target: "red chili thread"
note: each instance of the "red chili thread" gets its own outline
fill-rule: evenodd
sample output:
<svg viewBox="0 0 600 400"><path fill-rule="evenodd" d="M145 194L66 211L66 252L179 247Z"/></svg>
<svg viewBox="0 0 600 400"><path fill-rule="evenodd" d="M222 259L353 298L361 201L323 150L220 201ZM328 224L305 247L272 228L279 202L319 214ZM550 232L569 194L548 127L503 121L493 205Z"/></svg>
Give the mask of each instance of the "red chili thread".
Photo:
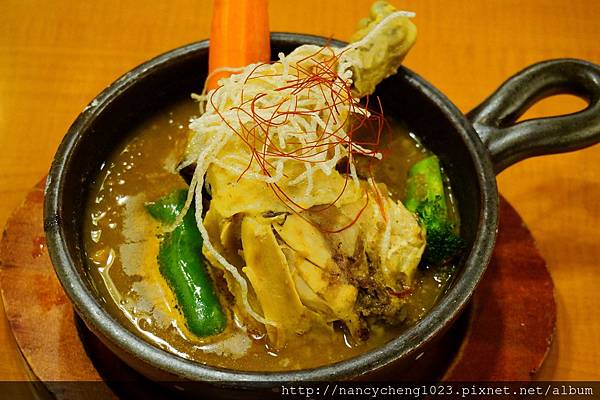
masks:
<svg viewBox="0 0 600 400"><path fill-rule="evenodd" d="M334 68L337 64L341 53L335 54L330 47L322 47L317 52L302 59L290 67L289 74L295 78L286 81L286 85L273 89L279 91L289 90L291 95L296 95L304 91L319 90L326 103L323 108L310 111L299 111L297 101L292 108L284 109L287 99L275 104L261 106L260 111L272 110L268 116L261 116L257 111L259 102L267 93L260 93L245 101L242 90L240 105L230 108L238 112L238 121L242 131L236 130L224 117L215 106L213 98L219 87L208 98L218 116L242 141L249 149L250 159L246 167L238 177L238 181L251 169L253 162L258 166L262 174L270 178L275 167L269 159L274 157L285 158L315 164L331 160L313 160L315 156L333 151L335 145L346 145L348 154L344 184L335 200L330 203L312 207L311 212L321 212L331 207L341 198L347 187L350 173L350 167L355 155L369 156L369 176L373 178L372 165L375 160L373 156L378 153L385 120L381 100L377 97L379 111L369 109L369 95L365 98L364 105L353 103L352 87L340 79ZM328 131L317 126L314 140L302 142L287 141L287 144L295 147L291 150L281 149L270 135L270 128L286 124L291 116L309 117L329 110L324 126L329 126L330 120L339 125L337 129ZM307 210L295 201L276 183L266 183L278 198L291 210L305 219L299 212ZM329 230L319 227L323 232L338 233L354 225L367 207L369 202L369 194L367 191L365 203L350 223L340 228ZM374 140L354 140L354 134L361 129L368 128L376 124ZM382 195L376 185L369 185L384 218L387 221ZM258 74L257 70L264 64L257 64L245 78L244 84L250 80L279 75L275 74ZM339 105L349 104L349 111L342 121L337 120L340 116ZM254 121L251 127L242 124L242 114ZM316 58L326 50L331 51L331 56L324 55L324 59ZM344 127L348 128L345 138L340 133ZM243 107L249 104L249 110Z"/></svg>

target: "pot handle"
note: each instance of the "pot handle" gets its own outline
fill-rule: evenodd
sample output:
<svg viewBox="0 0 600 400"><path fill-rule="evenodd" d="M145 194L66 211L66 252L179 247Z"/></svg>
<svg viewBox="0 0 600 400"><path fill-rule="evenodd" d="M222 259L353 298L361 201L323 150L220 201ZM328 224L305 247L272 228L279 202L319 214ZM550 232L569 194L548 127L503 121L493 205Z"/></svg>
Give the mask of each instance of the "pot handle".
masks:
<svg viewBox="0 0 600 400"><path fill-rule="evenodd" d="M579 149L600 142L600 67L589 62L573 59L557 59L534 64L511 77L490 96L467 115L490 153L496 173L523 159L539 155L564 152ZM566 115L533 119L514 124L520 116L537 101L555 94L573 94L588 101L588 105L584 110Z"/></svg>

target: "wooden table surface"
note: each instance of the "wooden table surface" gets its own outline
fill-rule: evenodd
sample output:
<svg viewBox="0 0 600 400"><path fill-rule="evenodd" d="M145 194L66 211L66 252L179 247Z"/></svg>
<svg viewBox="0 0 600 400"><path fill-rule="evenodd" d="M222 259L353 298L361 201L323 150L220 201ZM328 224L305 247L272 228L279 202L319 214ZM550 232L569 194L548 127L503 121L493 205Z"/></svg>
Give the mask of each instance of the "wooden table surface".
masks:
<svg viewBox="0 0 600 400"><path fill-rule="evenodd" d="M11 212L22 200L25 194L47 171L56 148L73 119L97 93L122 74L145 60L175 47L207 37L212 6L207 0L137 1L2 0L0 4L0 199L0 226L4 225ZM534 62L559 57L577 57L600 64L600 23L600 2L596 0L405 0L392 3L417 13L419 39L405 64L434 84L465 112L477 105L507 77ZM530 159L508 169L498 177L500 191L520 213L532 232L554 278L558 308L558 326L552 350L539 376L545 379L600 380L600 250L598 228L600 224L600 145L573 153ZM330 0L270 1L271 31L303 32L348 39L358 19L367 13L370 1ZM0 380L24 379L26 375L2 310L0 314ZM570 96L557 96L537 104L525 117L573 112L586 106L583 101Z"/></svg>

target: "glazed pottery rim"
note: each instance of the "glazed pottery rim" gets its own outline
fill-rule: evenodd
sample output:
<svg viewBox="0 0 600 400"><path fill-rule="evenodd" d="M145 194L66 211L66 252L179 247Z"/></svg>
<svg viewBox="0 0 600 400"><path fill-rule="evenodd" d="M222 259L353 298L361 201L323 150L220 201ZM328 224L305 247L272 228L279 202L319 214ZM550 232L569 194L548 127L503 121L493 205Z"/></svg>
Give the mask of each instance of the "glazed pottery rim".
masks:
<svg viewBox="0 0 600 400"><path fill-rule="evenodd" d="M418 352L422 345L430 341L453 322L465 307L487 267L491 257L497 230L498 197L494 169L487 149L468 120L449 99L418 75L403 67L404 77L426 95L450 122L460 136L466 147L476 170L477 184L480 189L480 215L473 245L468 254L460 275L451 287L423 319L386 344L352 358L320 367L293 371L269 372L239 371L206 365L183 358L153 345L131 332L114 318L90 291L80 275L68 250L66 234L60 221L61 199L69 160L73 155L82 134L92 121L100 115L112 98L123 93L138 80L152 74L158 67L172 59L186 56L209 47L208 39L173 49L142 64L125 74L100 93L82 112L69 129L57 151L46 182L44 213L44 225L51 260L62 286L81 317L94 332L99 332L115 346L141 360L176 377L197 381L212 382L227 386L243 382L248 386L259 386L275 382L296 381L314 381L346 379L360 376L401 359L419 356ZM271 41L297 45L303 43L339 45L343 43L317 36L291 33L271 33Z"/></svg>

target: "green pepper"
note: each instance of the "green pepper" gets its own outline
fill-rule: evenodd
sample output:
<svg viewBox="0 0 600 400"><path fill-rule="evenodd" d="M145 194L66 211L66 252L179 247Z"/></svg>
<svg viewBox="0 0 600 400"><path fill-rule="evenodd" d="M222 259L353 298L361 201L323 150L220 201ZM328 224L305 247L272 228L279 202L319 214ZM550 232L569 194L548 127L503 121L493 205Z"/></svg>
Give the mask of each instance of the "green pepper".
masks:
<svg viewBox="0 0 600 400"><path fill-rule="evenodd" d="M202 256L202 238L197 227L195 217L195 208L191 206L180 224L172 231L165 234L160 244L158 258L159 270L174 293L189 330L194 334L201 337L211 336L221 332L225 329L227 320ZM147 203L146 208L150 215L157 220L165 224L173 224L184 206L187 195L187 190L181 189L161 198L155 202Z"/></svg>

